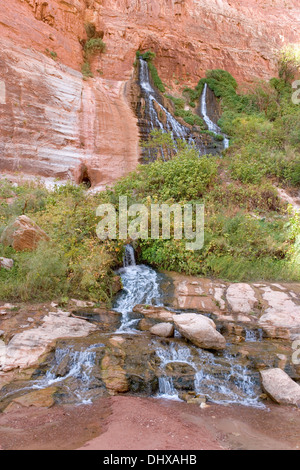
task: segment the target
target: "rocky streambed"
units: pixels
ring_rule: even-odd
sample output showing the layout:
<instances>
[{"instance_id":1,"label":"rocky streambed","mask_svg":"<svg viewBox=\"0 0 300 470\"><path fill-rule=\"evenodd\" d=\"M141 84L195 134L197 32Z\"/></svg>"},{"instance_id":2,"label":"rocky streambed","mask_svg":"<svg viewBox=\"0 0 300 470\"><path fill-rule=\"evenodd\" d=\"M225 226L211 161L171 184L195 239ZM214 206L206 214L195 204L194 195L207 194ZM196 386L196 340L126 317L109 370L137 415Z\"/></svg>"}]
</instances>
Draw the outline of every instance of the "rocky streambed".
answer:
<instances>
[{"instance_id":1,"label":"rocky streambed","mask_svg":"<svg viewBox=\"0 0 300 470\"><path fill-rule=\"evenodd\" d=\"M259 408L268 407L270 396L277 402L299 405L300 366L293 361L293 347L300 331L299 285L257 284L230 284L172 274L167 276L157 273L147 266L129 266L120 271L124 289L117 297L113 311L98 308L88 303L74 300L63 310L57 304L32 306L15 306L7 304L0 307L0 317L2 370L0 374L0 410L5 413L24 407L50 407L56 404L90 404L99 398L119 394L166 398L170 400L180 400L206 407L211 403L224 404L236 404Z\"/></svg>"}]
</instances>

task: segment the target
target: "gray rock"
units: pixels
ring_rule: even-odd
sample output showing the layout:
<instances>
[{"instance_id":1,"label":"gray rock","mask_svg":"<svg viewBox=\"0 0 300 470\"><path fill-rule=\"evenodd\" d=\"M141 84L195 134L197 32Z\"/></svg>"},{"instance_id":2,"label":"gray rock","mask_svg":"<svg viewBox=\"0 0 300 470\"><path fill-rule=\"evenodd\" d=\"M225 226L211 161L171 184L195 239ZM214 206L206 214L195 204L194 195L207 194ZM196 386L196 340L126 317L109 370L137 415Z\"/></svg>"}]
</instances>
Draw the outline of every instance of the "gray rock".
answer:
<instances>
[{"instance_id":1,"label":"gray rock","mask_svg":"<svg viewBox=\"0 0 300 470\"><path fill-rule=\"evenodd\" d=\"M223 350L226 346L226 341L224 337L216 330L216 326L214 322L208 318L202 315L192 313L190 314L183 314L174 316L174 322L175 326L179 332L182 336L189 340L197 346L204 349Z\"/></svg>"},{"instance_id":2,"label":"gray rock","mask_svg":"<svg viewBox=\"0 0 300 470\"><path fill-rule=\"evenodd\" d=\"M262 386L264 390L270 398L278 404L291 405L295 406L300 407L300 386L295 382L281 369L274 369L264 370L260 372L262 381Z\"/></svg>"},{"instance_id":3,"label":"gray rock","mask_svg":"<svg viewBox=\"0 0 300 470\"><path fill-rule=\"evenodd\" d=\"M0 267L4 267L3 268L8 270L12 269L14 263L15 262L11 259L0 257Z\"/></svg>"}]
</instances>

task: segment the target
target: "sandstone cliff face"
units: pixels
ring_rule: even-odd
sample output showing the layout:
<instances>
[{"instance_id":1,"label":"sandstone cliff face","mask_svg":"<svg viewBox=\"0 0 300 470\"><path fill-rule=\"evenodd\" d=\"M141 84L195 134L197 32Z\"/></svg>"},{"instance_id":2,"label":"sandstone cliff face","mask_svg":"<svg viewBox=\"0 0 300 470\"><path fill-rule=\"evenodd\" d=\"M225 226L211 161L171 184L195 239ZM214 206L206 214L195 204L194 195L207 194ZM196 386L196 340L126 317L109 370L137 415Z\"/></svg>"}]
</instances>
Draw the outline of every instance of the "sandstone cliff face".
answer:
<instances>
[{"instance_id":1,"label":"sandstone cliff face","mask_svg":"<svg viewBox=\"0 0 300 470\"><path fill-rule=\"evenodd\" d=\"M138 146L139 136L137 122L125 94L126 82L131 78L136 50L152 49L157 55L156 64L163 80L169 84L195 84L209 68L225 68L241 82L250 81L255 77L269 77L274 74L273 50L288 42L300 42L300 6L297 0L266 0L153 0L10 0L0 5L0 171L20 171L33 174L79 180L89 178L94 186L109 184L135 167L140 157ZM94 59L92 66L96 78L83 83L80 71L83 60L81 40L86 38L84 26L86 22L94 23L98 31L102 31L107 48L106 53Z\"/></svg>"},{"instance_id":2,"label":"sandstone cliff face","mask_svg":"<svg viewBox=\"0 0 300 470\"><path fill-rule=\"evenodd\" d=\"M137 121L126 98L123 81L95 79L88 83L83 81L80 73L70 68L58 63L38 52L20 47L9 41L0 41L0 77L4 77L5 89L5 103L0 105L1 136L0 145L0 172L18 172L48 177L57 177L81 182L84 178L89 180L93 186L98 185L102 188L131 171L136 167L139 158Z\"/></svg>"}]
</instances>

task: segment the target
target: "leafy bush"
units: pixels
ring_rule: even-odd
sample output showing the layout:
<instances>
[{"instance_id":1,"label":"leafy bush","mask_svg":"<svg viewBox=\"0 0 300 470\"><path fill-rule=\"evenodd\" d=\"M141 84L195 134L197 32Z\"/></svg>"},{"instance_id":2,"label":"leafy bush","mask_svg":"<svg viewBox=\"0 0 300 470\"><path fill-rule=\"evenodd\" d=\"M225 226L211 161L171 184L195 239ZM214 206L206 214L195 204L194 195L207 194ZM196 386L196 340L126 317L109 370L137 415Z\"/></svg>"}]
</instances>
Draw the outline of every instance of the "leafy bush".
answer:
<instances>
[{"instance_id":1,"label":"leafy bush","mask_svg":"<svg viewBox=\"0 0 300 470\"><path fill-rule=\"evenodd\" d=\"M93 78L93 74L91 70L89 62L88 63L87 61L83 63L81 71L83 76L86 78Z\"/></svg>"},{"instance_id":2,"label":"leafy bush","mask_svg":"<svg viewBox=\"0 0 300 470\"><path fill-rule=\"evenodd\" d=\"M119 264L122 242L100 242L96 235L97 219L95 213L99 201L96 196L88 197L85 189L80 186L69 185L58 187L51 193L40 185L35 187L33 183L21 185L16 188L4 181L0 183L0 194L15 199L9 205L0 199L0 231L15 217L23 213L24 201L29 200L32 204L27 204L26 214L45 230L52 240L48 243L42 242L34 252L16 252L11 248L0 245L0 256L12 258L15 263L11 272L0 268L0 284L1 300L47 300L69 296L75 296L96 301L109 302L113 295L114 266ZM38 193L41 197L39 202L37 198Z\"/></svg>"},{"instance_id":3,"label":"leafy bush","mask_svg":"<svg viewBox=\"0 0 300 470\"><path fill-rule=\"evenodd\" d=\"M91 38L85 43L84 50L86 55L89 56L102 53L105 52L106 46L106 45L101 38Z\"/></svg>"}]
</instances>

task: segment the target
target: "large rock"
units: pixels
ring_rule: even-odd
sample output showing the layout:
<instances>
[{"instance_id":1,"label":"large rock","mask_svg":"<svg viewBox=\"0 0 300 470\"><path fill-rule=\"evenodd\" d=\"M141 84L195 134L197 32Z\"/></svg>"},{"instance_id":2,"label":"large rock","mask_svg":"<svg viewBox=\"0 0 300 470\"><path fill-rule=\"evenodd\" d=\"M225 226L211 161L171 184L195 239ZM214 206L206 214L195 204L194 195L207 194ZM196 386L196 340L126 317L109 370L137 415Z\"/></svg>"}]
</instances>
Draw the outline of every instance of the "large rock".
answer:
<instances>
[{"instance_id":1,"label":"large rock","mask_svg":"<svg viewBox=\"0 0 300 470\"><path fill-rule=\"evenodd\" d=\"M170 323L162 323L155 325L152 327L149 330L151 334L166 338L171 337L174 335L174 326Z\"/></svg>"},{"instance_id":2,"label":"large rock","mask_svg":"<svg viewBox=\"0 0 300 470\"><path fill-rule=\"evenodd\" d=\"M16 251L34 250L37 246L39 242L43 240L47 241L49 238L47 234L34 222L28 217L24 215L18 217L15 221L6 228L3 233L0 240L1 243L8 246L12 246Z\"/></svg>"},{"instance_id":3,"label":"large rock","mask_svg":"<svg viewBox=\"0 0 300 470\"><path fill-rule=\"evenodd\" d=\"M163 307L150 306L146 305L136 305L133 310L134 312L139 313L147 317L165 322L172 322L173 320L176 315Z\"/></svg>"},{"instance_id":4,"label":"large rock","mask_svg":"<svg viewBox=\"0 0 300 470\"><path fill-rule=\"evenodd\" d=\"M74 318L67 312L58 311L50 313L44 317L41 326L16 334L4 348L2 343L2 352L0 356L2 360L2 365L0 362L0 370L7 371L18 368L25 369L37 364L40 357L51 349L55 343L59 338L78 337L83 337L96 330L96 326L83 320Z\"/></svg>"},{"instance_id":5,"label":"large rock","mask_svg":"<svg viewBox=\"0 0 300 470\"><path fill-rule=\"evenodd\" d=\"M174 291L173 306L178 309L187 309L200 311L202 312L218 314L220 311L220 307L223 301L218 299L222 296L222 287L208 279L198 279L195 277L188 277L180 274L172 275L174 282ZM218 290L214 289L215 285L217 286Z\"/></svg>"},{"instance_id":6,"label":"large rock","mask_svg":"<svg viewBox=\"0 0 300 470\"><path fill-rule=\"evenodd\" d=\"M269 286L262 288L263 292L263 298L268 306L265 310L259 321L259 326L263 328L266 333L271 337L285 339L289 339L292 335L296 335L300 333L300 312L299 297L292 292L286 292L273 289Z\"/></svg>"},{"instance_id":7,"label":"large rock","mask_svg":"<svg viewBox=\"0 0 300 470\"><path fill-rule=\"evenodd\" d=\"M13 269L12 268L14 264L14 261L11 259L0 257L0 268L3 268L7 270Z\"/></svg>"},{"instance_id":8,"label":"large rock","mask_svg":"<svg viewBox=\"0 0 300 470\"><path fill-rule=\"evenodd\" d=\"M127 392L129 389L129 384L127 379L127 375L124 367L124 363L126 355L125 351L123 350L123 346L125 342L124 338L116 336L109 339L111 347L107 348L104 356L101 362L101 375L102 379L105 384L107 390L110 394L123 393Z\"/></svg>"},{"instance_id":9,"label":"large rock","mask_svg":"<svg viewBox=\"0 0 300 470\"><path fill-rule=\"evenodd\" d=\"M226 341L224 337L216 330L216 326L213 321L206 317L205 316L192 313L188 314L182 314L174 316L174 322L175 326L182 336L183 336L199 347L205 349L221 350L225 349L226 345Z\"/></svg>"},{"instance_id":10,"label":"large rock","mask_svg":"<svg viewBox=\"0 0 300 470\"><path fill-rule=\"evenodd\" d=\"M76 183L86 182L103 189L136 168L139 162L139 131L136 117L125 92L126 83L123 76L116 80L103 79L96 71L94 80L84 81L80 72L82 59L82 49L78 39L85 37L83 17L77 16L78 25L73 23L73 12L69 12L69 26L63 25L66 29L59 33L61 46L57 49L49 38L49 26L42 53L35 51L33 43L39 51L40 46L34 44L32 34L25 35L25 47L20 42L22 27L20 23L10 26L12 18L2 18L3 10L1 5L0 42L0 84L5 83L6 96L5 103L0 103L1 124L0 135L0 173L13 173L17 170L18 174L40 176L53 187L57 179L72 180ZM8 30L20 28L16 44L4 39L2 35L4 21L10 19ZM67 48L74 54L73 69L60 64L68 55ZM57 62L45 54L46 47L52 51L56 49L58 56ZM68 40L68 29L79 32L70 44ZM43 22L37 21L36 32L41 37ZM68 2L63 2L67 9L77 9ZM83 13L85 6L82 0L76 0L76 4L81 4ZM30 27L28 31L33 32L31 20L35 20L29 15ZM19 6L20 0L11 0ZM58 47L58 39L54 42ZM21 82L22 86L14 85ZM132 58L130 72L134 59Z\"/></svg>"},{"instance_id":11,"label":"large rock","mask_svg":"<svg viewBox=\"0 0 300 470\"><path fill-rule=\"evenodd\" d=\"M282 370L277 368L278 369L274 369L264 370L260 372L262 381L262 386L266 393L270 396L272 400L279 404L290 405L294 405L300 408L300 386L295 382Z\"/></svg>"},{"instance_id":12,"label":"large rock","mask_svg":"<svg viewBox=\"0 0 300 470\"><path fill-rule=\"evenodd\" d=\"M16 398L5 408L4 412L7 413L16 410L20 407L27 407L48 408L52 407L55 403L54 397L53 396L58 389L54 386L53 387L49 387L45 389L39 390L34 391L20 397Z\"/></svg>"}]
</instances>

